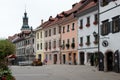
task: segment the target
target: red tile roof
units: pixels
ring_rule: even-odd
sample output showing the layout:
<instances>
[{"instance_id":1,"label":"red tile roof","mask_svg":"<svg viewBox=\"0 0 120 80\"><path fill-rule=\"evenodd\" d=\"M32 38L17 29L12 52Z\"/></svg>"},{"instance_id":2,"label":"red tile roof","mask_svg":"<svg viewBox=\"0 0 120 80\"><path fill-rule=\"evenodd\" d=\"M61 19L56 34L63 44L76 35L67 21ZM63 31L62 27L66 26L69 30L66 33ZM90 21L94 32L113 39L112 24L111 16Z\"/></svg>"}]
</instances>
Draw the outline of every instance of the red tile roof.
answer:
<instances>
[{"instance_id":1,"label":"red tile roof","mask_svg":"<svg viewBox=\"0 0 120 80\"><path fill-rule=\"evenodd\" d=\"M51 15L49 19L49 20L40 25L38 28L40 27L47 28L52 26L56 24L60 24L67 21L75 18L74 13L77 13L75 12L79 13L88 9L91 7L95 6L97 4L93 1L95 0L83 0L78 3L73 4L72 7L73 5L72 9L68 10L69 11L64 11L59 14L56 14L58 15L54 18L53 19ZM87 3L87 4L86 5L86 3Z\"/></svg>"}]
</instances>

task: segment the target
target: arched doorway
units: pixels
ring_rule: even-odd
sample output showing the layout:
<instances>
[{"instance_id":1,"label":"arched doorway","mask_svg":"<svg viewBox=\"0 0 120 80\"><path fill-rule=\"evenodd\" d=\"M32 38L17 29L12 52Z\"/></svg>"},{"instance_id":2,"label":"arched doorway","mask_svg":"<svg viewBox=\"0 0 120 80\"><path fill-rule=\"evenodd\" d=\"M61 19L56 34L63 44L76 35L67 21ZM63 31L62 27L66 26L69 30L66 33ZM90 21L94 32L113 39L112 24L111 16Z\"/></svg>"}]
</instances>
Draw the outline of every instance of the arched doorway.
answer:
<instances>
[{"instance_id":1,"label":"arched doorway","mask_svg":"<svg viewBox=\"0 0 120 80\"><path fill-rule=\"evenodd\" d=\"M84 65L84 52L80 52L80 64L83 65Z\"/></svg>"},{"instance_id":2,"label":"arched doorway","mask_svg":"<svg viewBox=\"0 0 120 80\"><path fill-rule=\"evenodd\" d=\"M54 54L54 64L57 64L57 54Z\"/></svg>"},{"instance_id":3,"label":"arched doorway","mask_svg":"<svg viewBox=\"0 0 120 80\"><path fill-rule=\"evenodd\" d=\"M63 64L67 63L66 62L66 57L64 53L63 55Z\"/></svg>"},{"instance_id":4,"label":"arched doorway","mask_svg":"<svg viewBox=\"0 0 120 80\"><path fill-rule=\"evenodd\" d=\"M107 71L112 71L113 69L113 52L110 51L106 53L106 65Z\"/></svg>"}]
</instances>

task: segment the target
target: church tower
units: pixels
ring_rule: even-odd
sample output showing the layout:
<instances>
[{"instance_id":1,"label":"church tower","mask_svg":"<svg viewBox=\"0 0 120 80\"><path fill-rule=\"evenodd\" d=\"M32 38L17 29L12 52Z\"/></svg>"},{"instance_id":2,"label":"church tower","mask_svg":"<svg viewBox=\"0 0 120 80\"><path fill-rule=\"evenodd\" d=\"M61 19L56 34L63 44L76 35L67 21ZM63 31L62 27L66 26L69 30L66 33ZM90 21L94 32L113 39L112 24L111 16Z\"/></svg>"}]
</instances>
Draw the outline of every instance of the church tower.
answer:
<instances>
[{"instance_id":1,"label":"church tower","mask_svg":"<svg viewBox=\"0 0 120 80\"><path fill-rule=\"evenodd\" d=\"M31 29L28 24L28 19L26 11L25 11L23 19L23 24L21 30L22 32L26 31L30 31Z\"/></svg>"}]
</instances>

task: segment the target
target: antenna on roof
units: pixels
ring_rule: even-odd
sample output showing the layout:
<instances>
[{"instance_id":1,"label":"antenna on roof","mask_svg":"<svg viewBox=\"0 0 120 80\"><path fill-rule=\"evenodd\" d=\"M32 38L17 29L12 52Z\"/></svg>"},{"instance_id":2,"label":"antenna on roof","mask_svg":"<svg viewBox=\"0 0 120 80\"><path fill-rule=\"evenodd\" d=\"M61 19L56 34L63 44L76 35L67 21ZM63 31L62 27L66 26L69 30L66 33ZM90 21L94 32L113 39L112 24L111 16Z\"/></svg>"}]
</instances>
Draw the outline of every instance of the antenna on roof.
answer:
<instances>
[{"instance_id":1,"label":"antenna on roof","mask_svg":"<svg viewBox=\"0 0 120 80\"><path fill-rule=\"evenodd\" d=\"M27 1L25 0L25 12L26 14L26 10L27 6L26 8L27 4Z\"/></svg>"}]
</instances>

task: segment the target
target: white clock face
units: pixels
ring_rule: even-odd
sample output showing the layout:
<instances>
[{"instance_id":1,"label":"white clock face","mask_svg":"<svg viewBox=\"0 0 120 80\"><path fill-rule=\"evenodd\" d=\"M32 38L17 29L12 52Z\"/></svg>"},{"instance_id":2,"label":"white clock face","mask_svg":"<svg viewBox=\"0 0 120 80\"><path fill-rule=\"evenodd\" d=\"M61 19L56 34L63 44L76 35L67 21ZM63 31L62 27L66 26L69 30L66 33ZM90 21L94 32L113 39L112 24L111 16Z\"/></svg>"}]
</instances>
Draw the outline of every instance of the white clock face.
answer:
<instances>
[{"instance_id":1,"label":"white clock face","mask_svg":"<svg viewBox=\"0 0 120 80\"><path fill-rule=\"evenodd\" d=\"M102 43L103 46L106 47L108 46L108 41L106 40L105 39Z\"/></svg>"}]
</instances>

